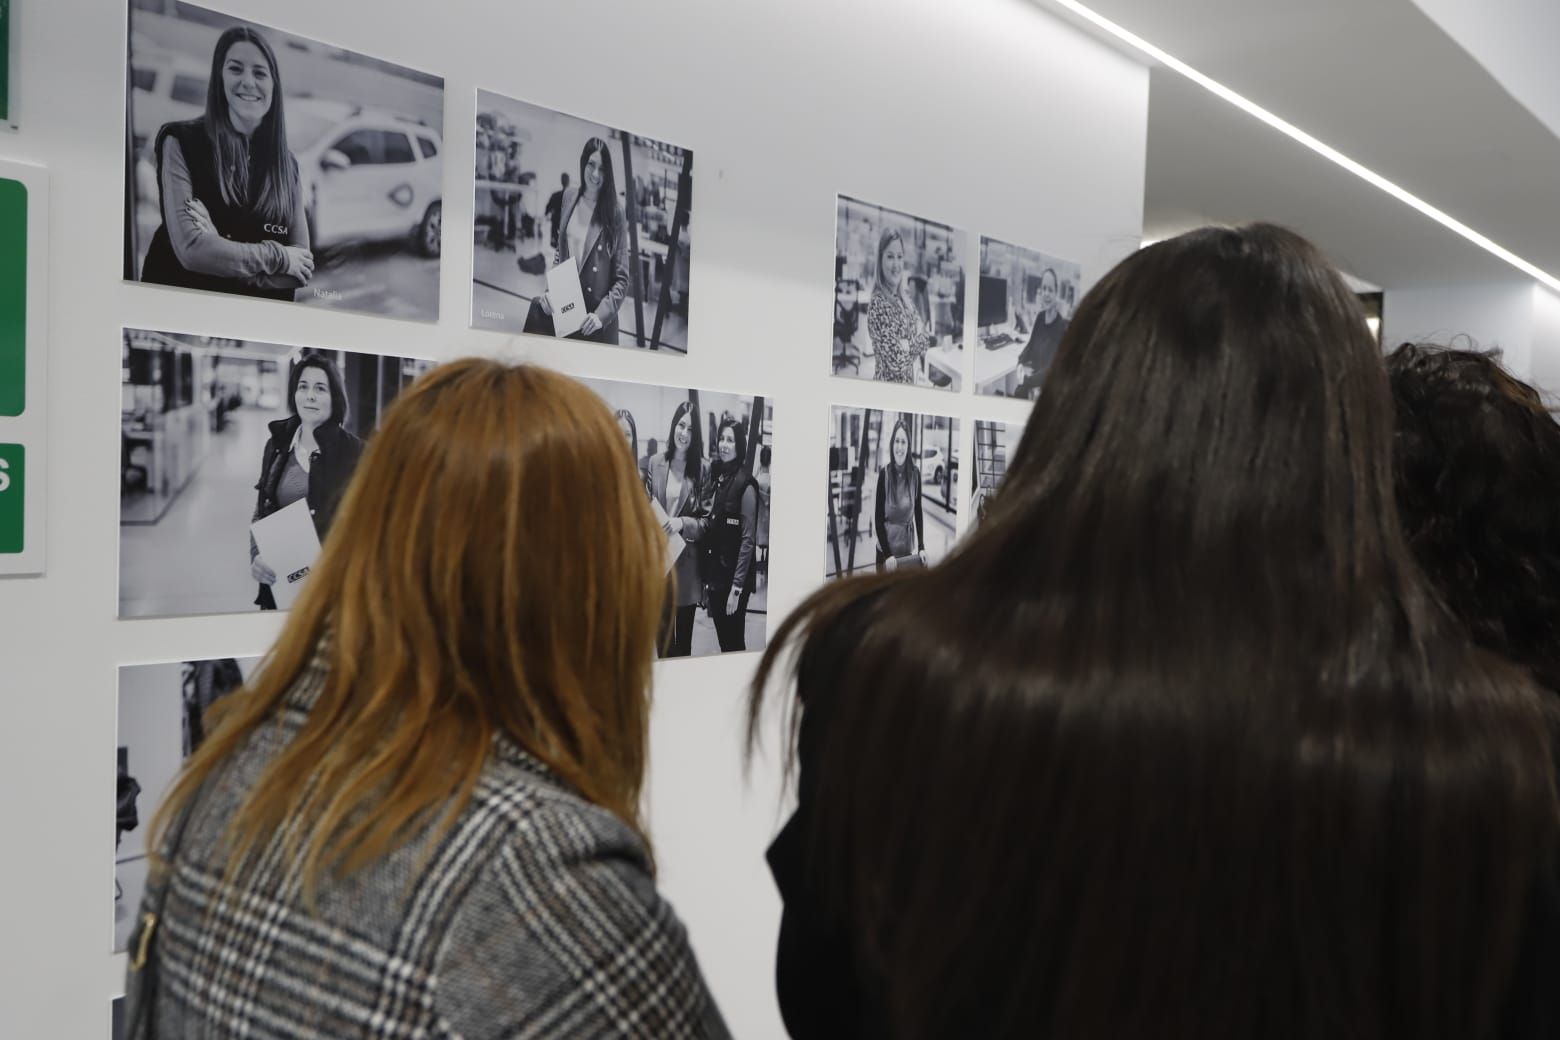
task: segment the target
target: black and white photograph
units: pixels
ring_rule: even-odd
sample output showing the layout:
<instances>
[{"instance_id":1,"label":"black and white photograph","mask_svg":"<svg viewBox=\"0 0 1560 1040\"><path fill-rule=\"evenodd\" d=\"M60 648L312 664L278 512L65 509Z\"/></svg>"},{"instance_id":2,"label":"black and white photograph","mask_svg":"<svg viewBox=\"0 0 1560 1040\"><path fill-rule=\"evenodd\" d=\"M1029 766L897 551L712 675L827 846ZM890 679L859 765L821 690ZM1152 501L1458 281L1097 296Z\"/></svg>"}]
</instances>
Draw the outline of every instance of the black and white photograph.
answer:
<instances>
[{"instance_id":1,"label":"black and white photograph","mask_svg":"<svg viewBox=\"0 0 1560 1040\"><path fill-rule=\"evenodd\" d=\"M842 195L837 206L832 372L839 376L959 391L964 371L963 336L965 313L965 233L950 226Z\"/></svg>"},{"instance_id":2,"label":"black and white photograph","mask_svg":"<svg viewBox=\"0 0 1560 1040\"><path fill-rule=\"evenodd\" d=\"M959 476L959 422L945 416L836 405L831 411L825 576L831 579L866 572L933 566L946 556L955 541Z\"/></svg>"},{"instance_id":3,"label":"black and white photograph","mask_svg":"<svg viewBox=\"0 0 1560 1040\"><path fill-rule=\"evenodd\" d=\"M444 147L442 78L180 0L131 0L126 91L126 199L124 278L142 283L294 302L427 322L438 320Z\"/></svg>"},{"instance_id":4,"label":"black and white photograph","mask_svg":"<svg viewBox=\"0 0 1560 1040\"><path fill-rule=\"evenodd\" d=\"M971 472L969 527L972 529L984 520L990 502L1001 486L1006 475L1008 464L1022 434L1023 426L999 421L976 420L974 424L974 465Z\"/></svg>"},{"instance_id":5,"label":"black and white photograph","mask_svg":"<svg viewBox=\"0 0 1560 1040\"><path fill-rule=\"evenodd\" d=\"M1081 267L1076 263L983 236L980 243L980 279L977 295L977 348L974 352L976 388L978 394L1036 399L1080 295Z\"/></svg>"},{"instance_id":6,"label":"black and white photograph","mask_svg":"<svg viewBox=\"0 0 1560 1040\"><path fill-rule=\"evenodd\" d=\"M486 91L477 92L472 327L524 333L687 354L690 293L690 229L693 153L685 148Z\"/></svg>"},{"instance_id":7,"label":"black and white photograph","mask_svg":"<svg viewBox=\"0 0 1560 1040\"><path fill-rule=\"evenodd\" d=\"M147 875L147 835L153 814L166 795L180 767L205 737L205 712L214 702L244 686L261 662L259 657L209 659L129 666L119 669L113 952L125 950L135 925Z\"/></svg>"},{"instance_id":8,"label":"black and white photograph","mask_svg":"<svg viewBox=\"0 0 1560 1040\"><path fill-rule=\"evenodd\" d=\"M394 398L433 363L426 360L126 328L122 334L119 614L122 618L215 614L286 608L302 587L369 436Z\"/></svg>"},{"instance_id":9,"label":"black and white photograph","mask_svg":"<svg viewBox=\"0 0 1560 1040\"><path fill-rule=\"evenodd\" d=\"M762 649L766 645L771 501L773 402L765 397L627 382L583 379L614 412L657 517L667 535L669 568L676 589L664 617L660 643L662 657L695 657Z\"/></svg>"}]
</instances>

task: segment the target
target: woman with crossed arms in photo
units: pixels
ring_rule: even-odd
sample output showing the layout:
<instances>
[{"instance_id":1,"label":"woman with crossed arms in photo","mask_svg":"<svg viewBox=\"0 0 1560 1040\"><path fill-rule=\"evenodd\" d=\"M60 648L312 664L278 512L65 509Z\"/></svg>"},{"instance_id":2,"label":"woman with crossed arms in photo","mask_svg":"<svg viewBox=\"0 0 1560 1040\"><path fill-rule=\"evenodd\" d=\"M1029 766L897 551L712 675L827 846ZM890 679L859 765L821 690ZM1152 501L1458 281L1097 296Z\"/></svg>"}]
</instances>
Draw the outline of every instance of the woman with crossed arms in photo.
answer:
<instances>
[{"instance_id":1,"label":"woman with crossed arms in photo","mask_svg":"<svg viewBox=\"0 0 1560 1040\"><path fill-rule=\"evenodd\" d=\"M709 612L714 624L721 652L745 650L745 619L756 576L755 553L760 494L759 487L747 468L745 425L739 420L727 417L720 424L717 436L717 459L711 469L710 513L703 541L703 575Z\"/></svg>"},{"instance_id":2,"label":"woman with crossed arms in photo","mask_svg":"<svg viewBox=\"0 0 1560 1040\"><path fill-rule=\"evenodd\" d=\"M876 277L868 310L868 329L874 351L874 380L904 384L914 384L916 366L935 339L910 298L906 277L907 268L904 242L899 230L887 229L881 234L877 251Z\"/></svg>"},{"instance_id":3,"label":"woman with crossed arms in photo","mask_svg":"<svg viewBox=\"0 0 1560 1040\"><path fill-rule=\"evenodd\" d=\"M155 142L162 221L147 250L141 273L142 282L290 301L313 278L314 264L297 161L287 146L282 87L275 53L263 36L252 28L237 25L221 34L214 50L204 116L164 125Z\"/></svg>"},{"instance_id":4,"label":"woman with crossed arms in photo","mask_svg":"<svg viewBox=\"0 0 1560 1040\"><path fill-rule=\"evenodd\" d=\"M1041 273L1037 292L1039 309L1034 319L1030 336L1018 360L1025 375L1013 395L1024 399L1037 397L1070 321L1061 314L1058 276L1054 269L1047 267Z\"/></svg>"},{"instance_id":5,"label":"woman with crossed arms in photo","mask_svg":"<svg viewBox=\"0 0 1560 1040\"><path fill-rule=\"evenodd\" d=\"M606 141L593 137L587 142L580 156L580 188L569 188L562 198L560 231L553 261L554 267L571 258L575 261L588 314L578 332L567 337L617 345L618 341L618 311L628 291L631 260L626 219L619 201L614 169ZM536 314L528 315L527 330L551 333L552 303L545 292L535 302L545 319L532 320Z\"/></svg>"},{"instance_id":6,"label":"woman with crossed arms in photo","mask_svg":"<svg viewBox=\"0 0 1560 1040\"><path fill-rule=\"evenodd\" d=\"M270 435L264 448L253 521L260 520L305 498L322 545L340 500L363 452L363 441L344 429L349 406L342 378L335 364L323 356L308 356L294 365L289 381L289 417L269 424ZM260 586L255 604L265 611L277 609L272 589L279 576L260 555L252 534L250 541L251 573Z\"/></svg>"},{"instance_id":7,"label":"woman with crossed arms in photo","mask_svg":"<svg viewBox=\"0 0 1560 1040\"><path fill-rule=\"evenodd\" d=\"M704 457L698 417L691 400L683 400L674 412L665 452L650 459L647 491L665 513L663 532L680 536L686 544L674 565L675 595L667 630L660 641L662 656L685 657L691 654L692 632L696 611L702 600L703 586L700 570L698 545L708 527L705 491L710 475Z\"/></svg>"},{"instance_id":8,"label":"woman with crossed arms in photo","mask_svg":"<svg viewBox=\"0 0 1560 1040\"><path fill-rule=\"evenodd\" d=\"M877 542L877 567L878 571L893 570L902 564L925 565L925 556L921 474L917 466L909 460L909 433L903 419L895 422L892 434L890 463L879 470L876 491L874 528Z\"/></svg>"}]
</instances>

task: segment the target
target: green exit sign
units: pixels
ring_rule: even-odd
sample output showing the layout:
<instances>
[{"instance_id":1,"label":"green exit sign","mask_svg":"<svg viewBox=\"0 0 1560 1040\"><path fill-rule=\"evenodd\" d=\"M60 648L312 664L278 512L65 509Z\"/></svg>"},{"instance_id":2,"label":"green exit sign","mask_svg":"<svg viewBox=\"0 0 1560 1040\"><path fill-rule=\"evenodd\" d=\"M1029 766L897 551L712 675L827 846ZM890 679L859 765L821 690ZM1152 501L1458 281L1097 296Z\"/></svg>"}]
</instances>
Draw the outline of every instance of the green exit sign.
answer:
<instances>
[{"instance_id":1,"label":"green exit sign","mask_svg":"<svg viewBox=\"0 0 1560 1040\"><path fill-rule=\"evenodd\" d=\"M24 533L25 452L23 446L16 444L0 444L0 555L12 555L22 553L24 546Z\"/></svg>"}]
</instances>

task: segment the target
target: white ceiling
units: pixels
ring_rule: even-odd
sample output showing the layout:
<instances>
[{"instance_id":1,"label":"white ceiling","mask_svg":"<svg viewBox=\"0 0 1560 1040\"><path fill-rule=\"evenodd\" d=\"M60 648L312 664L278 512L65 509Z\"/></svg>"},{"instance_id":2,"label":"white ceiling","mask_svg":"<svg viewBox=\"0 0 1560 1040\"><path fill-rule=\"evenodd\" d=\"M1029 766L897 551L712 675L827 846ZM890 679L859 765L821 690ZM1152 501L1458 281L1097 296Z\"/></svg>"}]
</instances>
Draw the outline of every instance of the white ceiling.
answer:
<instances>
[{"instance_id":1,"label":"white ceiling","mask_svg":"<svg viewBox=\"0 0 1560 1040\"><path fill-rule=\"evenodd\" d=\"M1468 38L1478 60L1447 33L1474 26L1462 0L1422 0L1441 20L1434 20L1413 0L1084 0L1092 9L1386 177L1549 272L1560 274L1560 139L1539 119L1544 83L1510 44L1527 38L1518 25ZM1164 67L1151 71L1144 230L1153 238L1205 221L1279 220L1307 234L1355 275L1390 289L1523 278L1521 273ZM1525 106L1479 62L1499 68L1506 53L1513 55L1508 82L1530 88ZM1535 14L1556 0L1488 0L1519 19L1525 6Z\"/></svg>"}]
</instances>

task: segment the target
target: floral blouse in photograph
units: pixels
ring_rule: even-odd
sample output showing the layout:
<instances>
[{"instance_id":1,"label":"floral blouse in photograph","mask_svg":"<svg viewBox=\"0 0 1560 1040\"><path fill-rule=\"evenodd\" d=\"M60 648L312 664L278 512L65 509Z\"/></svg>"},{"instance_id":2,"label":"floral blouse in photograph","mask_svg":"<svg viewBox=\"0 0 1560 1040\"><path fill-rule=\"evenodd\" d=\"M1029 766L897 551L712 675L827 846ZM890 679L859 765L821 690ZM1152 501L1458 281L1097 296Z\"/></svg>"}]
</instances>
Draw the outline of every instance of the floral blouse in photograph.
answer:
<instances>
[{"instance_id":1,"label":"floral blouse in photograph","mask_svg":"<svg viewBox=\"0 0 1560 1040\"><path fill-rule=\"evenodd\" d=\"M878 289L873 294L868 311L868 328L874 349L874 380L908 384L915 383L914 373L916 362L924 355L929 344L930 335L925 322L913 308L895 293Z\"/></svg>"}]
</instances>

